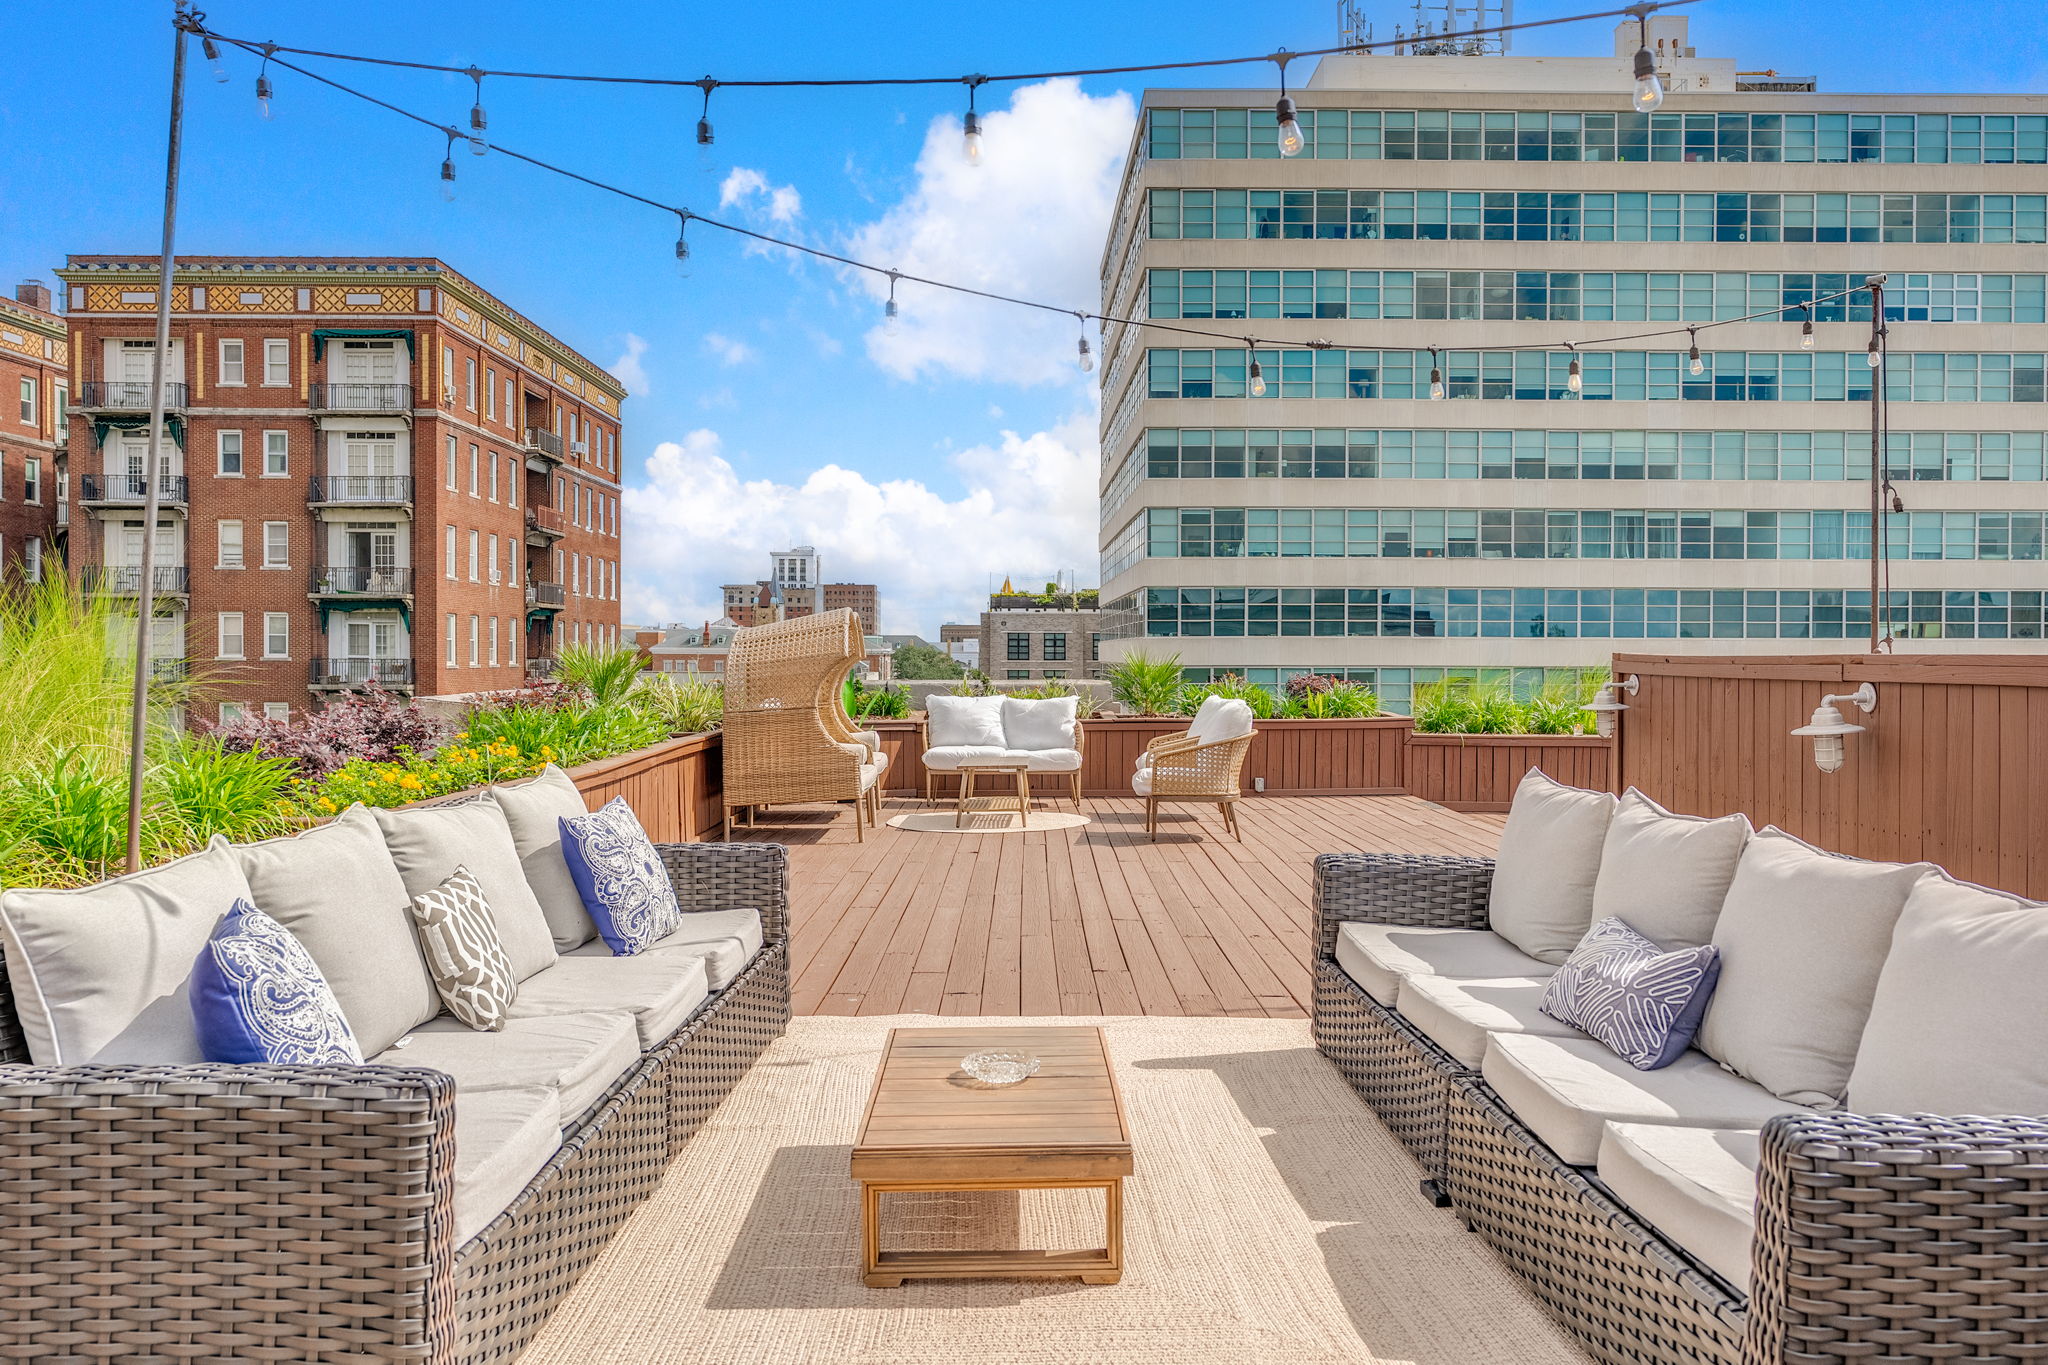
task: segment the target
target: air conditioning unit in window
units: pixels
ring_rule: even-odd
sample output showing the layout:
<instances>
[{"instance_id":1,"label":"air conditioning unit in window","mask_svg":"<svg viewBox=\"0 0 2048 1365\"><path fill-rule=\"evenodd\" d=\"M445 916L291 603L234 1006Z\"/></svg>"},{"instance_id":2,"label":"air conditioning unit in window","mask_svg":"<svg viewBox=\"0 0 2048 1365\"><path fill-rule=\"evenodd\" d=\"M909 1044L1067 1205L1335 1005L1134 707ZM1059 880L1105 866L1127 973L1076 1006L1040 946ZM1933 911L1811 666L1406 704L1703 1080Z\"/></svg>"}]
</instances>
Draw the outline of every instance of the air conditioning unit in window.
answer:
<instances>
[{"instance_id":1,"label":"air conditioning unit in window","mask_svg":"<svg viewBox=\"0 0 2048 1365\"><path fill-rule=\"evenodd\" d=\"M588 454L589 449L589 445L587 441L575 441L570 443L570 449L572 453L580 456Z\"/></svg>"}]
</instances>

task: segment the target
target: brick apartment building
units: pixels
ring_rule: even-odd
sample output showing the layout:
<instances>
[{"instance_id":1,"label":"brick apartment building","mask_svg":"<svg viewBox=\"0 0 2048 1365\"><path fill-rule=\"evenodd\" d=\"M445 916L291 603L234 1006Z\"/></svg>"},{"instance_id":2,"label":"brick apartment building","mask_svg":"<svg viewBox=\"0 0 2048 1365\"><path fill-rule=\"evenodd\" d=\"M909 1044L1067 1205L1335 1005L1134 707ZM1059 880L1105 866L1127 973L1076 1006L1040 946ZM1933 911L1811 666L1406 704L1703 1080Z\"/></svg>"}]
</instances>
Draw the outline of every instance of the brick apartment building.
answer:
<instances>
[{"instance_id":1,"label":"brick apartment building","mask_svg":"<svg viewBox=\"0 0 2048 1365\"><path fill-rule=\"evenodd\" d=\"M0 582L39 578L45 555L59 552L68 517L63 501L63 469L69 405L68 344L63 319L52 313L49 289L32 280L19 286L14 302L0 299Z\"/></svg>"},{"instance_id":2,"label":"brick apartment building","mask_svg":"<svg viewBox=\"0 0 2048 1365\"><path fill-rule=\"evenodd\" d=\"M429 695L514 687L571 643L619 643L620 385L601 368L440 261L429 258L180 258L175 278L155 585L161 601L157 656L194 659L229 686L235 707L278 714L368 682ZM138 590L158 259L75 254L64 270L72 395L70 558L94 589L131 596Z\"/></svg>"},{"instance_id":3,"label":"brick apartment building","mask_svg":"<svg viewBox=\"0 0 2048 1365\"><path fill-rule=\"evenodd\" d=\"M761 625L843 607L857 612L866 630L872 633L878 627L879 595L875 584L821 583L821 557L812 545L771 553L771 578L721 586L725 616L739 626Z\"/></svg>"}]
</instances>

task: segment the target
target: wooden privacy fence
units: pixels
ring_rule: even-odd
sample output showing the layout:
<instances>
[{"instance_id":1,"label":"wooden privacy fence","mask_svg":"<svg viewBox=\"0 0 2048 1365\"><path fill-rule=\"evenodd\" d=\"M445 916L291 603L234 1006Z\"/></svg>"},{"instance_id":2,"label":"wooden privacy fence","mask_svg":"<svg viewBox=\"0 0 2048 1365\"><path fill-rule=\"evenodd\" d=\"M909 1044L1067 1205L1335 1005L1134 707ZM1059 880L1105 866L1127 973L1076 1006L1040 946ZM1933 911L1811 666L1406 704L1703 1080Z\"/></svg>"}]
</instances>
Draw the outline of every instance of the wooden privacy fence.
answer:
<instances>
[{"instance_id":1,"label":"wooden privacy fence","mask_svg":"<svg viewBox=\"0 0 2048 1365\"><path fill-rule=\"evenodd\" d=\"M1411 732L1406 736L1407 792L1459 811L1499 812L1507 810L1516 786L1531 768L1539 768L1560 783L1603 790L1614 790L1613 742L1594 736L1424 734Z\"/></svg>"},{"instance_id":2,"label":"wooden privacy fence","mask_svg":"<svg viewBox=\"0 0 2048 1365\"><path fill-rule=\"evenodd\" d=\"M1931 860L1960 877L2036 897L2048 896L2048 658L1998 655L1843 655L1715 658L1615 655L1615 676L1638 675L1641 689L1621 715L1620 778L1676 811L1709 816L1738 811L1832 850L1882 860ZM1874 684L1878 705L1870 716L1844 703L1844 718L1867 728L1848 738L1841 770L1825 775L1814 766L1812 740L1789 733L1807 722L1823 694L1852 692L1863 682Z\"/></svg>"}]
</instances>

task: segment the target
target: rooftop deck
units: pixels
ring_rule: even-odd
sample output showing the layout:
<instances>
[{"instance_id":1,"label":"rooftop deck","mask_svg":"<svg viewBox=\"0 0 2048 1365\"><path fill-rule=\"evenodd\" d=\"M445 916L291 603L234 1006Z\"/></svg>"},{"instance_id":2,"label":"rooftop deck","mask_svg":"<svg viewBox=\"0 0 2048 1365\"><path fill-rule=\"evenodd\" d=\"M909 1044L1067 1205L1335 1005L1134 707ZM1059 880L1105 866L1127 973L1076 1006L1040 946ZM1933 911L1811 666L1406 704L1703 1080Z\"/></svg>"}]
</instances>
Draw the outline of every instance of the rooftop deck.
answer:
<instances>
[{"instance_id":1,"label":"rooftop deck","mask_svg":"<svg viewBox=\"0 0 2048 1365\"><path fill-rule=\"evenodd\" d=\"M1081 807L1093 823L1076 829L1005 834L913 832L882 825L859 843L845 811L787 808L735 837L783 842L791 847L793 1008L798 1014L1136 1015L1306 1018L1310 1001L1311 873L1314 854L1336 850L1491 855L1504 817L1457 813L1413 797L1249 797L1238 803L1243 843L1225 836L1213 811L1168 806L1157 843L1145 838L1141 801L1090 798ZM926 808L920 800L886 800L882 819Z\"/></svg>"}]
</instances>

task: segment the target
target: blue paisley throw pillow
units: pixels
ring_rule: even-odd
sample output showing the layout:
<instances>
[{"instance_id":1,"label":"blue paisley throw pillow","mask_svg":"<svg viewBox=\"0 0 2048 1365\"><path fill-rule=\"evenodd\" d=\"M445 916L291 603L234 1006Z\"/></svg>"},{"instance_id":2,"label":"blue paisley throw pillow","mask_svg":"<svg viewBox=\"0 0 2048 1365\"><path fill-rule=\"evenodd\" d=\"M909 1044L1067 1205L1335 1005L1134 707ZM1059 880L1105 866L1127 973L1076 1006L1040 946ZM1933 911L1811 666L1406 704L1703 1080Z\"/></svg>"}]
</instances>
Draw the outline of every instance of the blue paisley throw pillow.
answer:
<instances>
[{"instance_id":1,"label":"blue paisley throw pillow","mask_svg":"<svg viewBox=\"0 0 2048 1365\"><path fill-rule=\"evenodd\" d=\"M243 899L238 899L218 924L196 960L190 984L190 999L203 1055L211 1062L302 1065L362 1064L364 1057L333 993L310 954L287 928Z\"/></svg>"},{"instance_id":2,"label":"blue paisley throw pillow","mask_svg":"<svg viewBox=\"0 0 2048 1365\"><path fill-rule=\"evenodd\" d=\"M682 913L667 872L651 841L623 797L617 797L595 813L578 817L560 817L562 851L581 899L614 956L635 955L678 928Z\"/></svg>"},{"instance_id":3,"label":"blue paisley throw pillow","mask_svg":"<svg viewBox=\"0 0 2048 1365\"><path fill-rule=\"evenodd\" d=\"M1547 984L1540 1006L1542 1013L1585 1031L1641 1071L1670 1065L1691 1045L1721 971L1718 950L1711 944L1665 952L1622 920L1612 916L1595 924Z\"/></svg>"}]
</instances>

